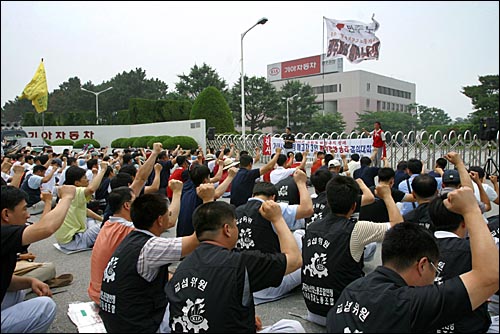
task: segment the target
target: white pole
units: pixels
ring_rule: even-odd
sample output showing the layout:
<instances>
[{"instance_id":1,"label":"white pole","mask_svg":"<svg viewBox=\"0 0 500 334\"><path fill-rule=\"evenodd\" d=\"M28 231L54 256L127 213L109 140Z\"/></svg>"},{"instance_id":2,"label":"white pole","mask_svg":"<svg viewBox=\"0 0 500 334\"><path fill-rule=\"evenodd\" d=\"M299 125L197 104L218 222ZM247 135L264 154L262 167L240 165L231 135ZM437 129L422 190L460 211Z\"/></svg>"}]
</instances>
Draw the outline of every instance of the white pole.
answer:
<instances>
[{"instance_id":1,"label":"white pole","mask_svg":"<svg viewBox=\"0 0 500 334\"><path fill-rule=\"evenodd\" d=\"M99 93L94 93L96 97L96 125L100 124L99 123L98 105L98 97Z\"/></svg>"},{"instance_id":2,"label":"white pole","mask_svg":"<svg viewBox=\"0 0 500 334\"><path fill-rule=\"evenodd\" d=\"M243 33L241 35L241 102L242 114L241 118L242 128L243 149L244 151L246 146L245 125L245 111L244 88L244 74L243 51L243 40L245 35L252 29L259 24L264 24L269 20L266 18L261 18L260 20L247 30Z\"/></svg>"},{"instance_id":3,"label":"white pole","mask_svg":"<svg viewBox=\"0 0 500 334\"><path fill-rule=\"evenodd\" d=\"M96 93L96 92L91 91L86 89L82 87L81 86L81 90L94 94L96 98L96 125L99 125L99 121L98 106L98 95L113 88L114 87L109 87L106 89Z\"/></svg>"},{"instance_id":4,"label":"white pole","mask_svg":"<svg viewBox=\"0 0 500 334\"><path fill-rule=\"evenodd\" d=\"M246 33L246 32L241 35L241 105L242 113L241 117L242 131L243 146L243 150L245 150L246 143L245 130L245 108L244 87L244 73L243 52L243 39Z\"/></svg>"}]
</instances>

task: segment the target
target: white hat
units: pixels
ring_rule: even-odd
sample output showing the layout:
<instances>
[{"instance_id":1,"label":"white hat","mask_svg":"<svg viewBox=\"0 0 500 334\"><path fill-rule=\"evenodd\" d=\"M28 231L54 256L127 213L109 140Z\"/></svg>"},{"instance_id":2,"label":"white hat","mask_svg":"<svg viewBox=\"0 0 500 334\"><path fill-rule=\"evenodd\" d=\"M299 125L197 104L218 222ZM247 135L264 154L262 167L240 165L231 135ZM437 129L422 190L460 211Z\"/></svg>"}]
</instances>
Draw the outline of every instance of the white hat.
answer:
<instances>
[{"instance_id":1,"label":"white hat","mask_svg":"<svg viewBox=\"0 0 500 334\"><path fill-rule=\"evenodd\" d=\"M328 165L329 169L331 167L337 167L341 166L341 165L340 161L336 159L333 159L329 161Z\"/></svg>"},{"instance_id":2,"label":"white hat","mask_svg":"<svg viewBox=\"0 0 500 334\"><path fill-rule=\"evenodd\" d=\"M239 161L233 161L232 159L228 158L227 157L224 161L223 171L224 170L226 170L230 168L239 164Z\"/></svg>"},{"instance_id":3,"label":"white hat","mask_svg":"<svg viewBox=\"0 0 500 334\"><path fill-rule=\"evenodd\" d=\"M205 161L209 161L217 159L216 158L214 154L207 154L205 157Z\"/></svg>"}]
</instances>

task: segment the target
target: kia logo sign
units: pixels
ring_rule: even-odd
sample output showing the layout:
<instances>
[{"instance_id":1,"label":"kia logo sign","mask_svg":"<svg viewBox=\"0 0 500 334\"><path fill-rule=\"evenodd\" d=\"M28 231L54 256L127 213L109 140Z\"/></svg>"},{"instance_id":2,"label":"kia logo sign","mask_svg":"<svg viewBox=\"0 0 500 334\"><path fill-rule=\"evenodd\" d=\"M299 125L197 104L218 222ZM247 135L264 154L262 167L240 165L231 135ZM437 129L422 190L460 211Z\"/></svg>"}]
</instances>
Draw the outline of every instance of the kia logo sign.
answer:
<instances>
[{"instance_id":1,"label":"kia logo sign","mask_svg":"<svg viewBox=\"0 0 500 334\"><path fill-rule=\"evenodd\" d=\"M272 76L278 75L280 73L280 69L278 67L274 67L269 70L269 74Z\"/></svg>"}]
</instances>

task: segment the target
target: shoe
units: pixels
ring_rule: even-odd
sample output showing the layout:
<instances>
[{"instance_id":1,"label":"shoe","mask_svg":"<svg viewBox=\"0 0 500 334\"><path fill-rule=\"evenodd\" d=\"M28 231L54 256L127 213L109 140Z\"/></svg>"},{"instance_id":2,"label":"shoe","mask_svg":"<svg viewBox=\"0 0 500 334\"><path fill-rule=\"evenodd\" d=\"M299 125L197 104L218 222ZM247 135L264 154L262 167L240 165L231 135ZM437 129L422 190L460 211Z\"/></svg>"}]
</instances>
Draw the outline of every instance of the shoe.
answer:
<instances>
[{"instance_id":1,"label":"shoe","mask_svg":"<svg viewBox=\"0 0 500 334\"><path fill-rule=\"evenodd\" d=\"M49 286L49 288L54 288L63 287L68 285L72 283L73 279L73 275L71 274L63 274L61 275L56 277L52 279L45 281Z\"/></svg>"}]
</instances>

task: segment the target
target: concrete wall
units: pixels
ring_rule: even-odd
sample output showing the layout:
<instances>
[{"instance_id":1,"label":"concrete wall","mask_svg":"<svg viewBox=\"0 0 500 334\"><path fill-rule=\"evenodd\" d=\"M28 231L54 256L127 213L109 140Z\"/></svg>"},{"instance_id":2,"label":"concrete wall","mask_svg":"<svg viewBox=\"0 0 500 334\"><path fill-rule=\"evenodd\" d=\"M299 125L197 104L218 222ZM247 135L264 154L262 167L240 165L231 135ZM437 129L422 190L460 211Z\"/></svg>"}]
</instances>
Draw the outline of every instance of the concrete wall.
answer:
<instances>
[{"instance_id":1,"label":"concrete wall","mask_svg":"<svg viewBox=\"0 0 500 334\"><path fill-rule=\"evenodd\" d=\"M42 132L42 127L22 127L27 132L29 137L48 139L52 141L58 139L70 139L74 141L86 138L91 138L96 140L103 146L111 146L111 142L115 139L120 138L138 137L147 135L154 136L166 135L173 136L189 136L195 139L199 145L206 149L206 123L204 119L198 119L184 121L166 122L132 125L117 125L101 126L97 125L89 126L45 126Z\"/></svg>"}]
</instances>

